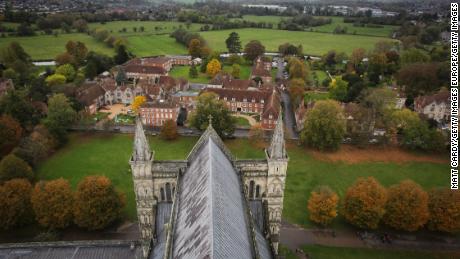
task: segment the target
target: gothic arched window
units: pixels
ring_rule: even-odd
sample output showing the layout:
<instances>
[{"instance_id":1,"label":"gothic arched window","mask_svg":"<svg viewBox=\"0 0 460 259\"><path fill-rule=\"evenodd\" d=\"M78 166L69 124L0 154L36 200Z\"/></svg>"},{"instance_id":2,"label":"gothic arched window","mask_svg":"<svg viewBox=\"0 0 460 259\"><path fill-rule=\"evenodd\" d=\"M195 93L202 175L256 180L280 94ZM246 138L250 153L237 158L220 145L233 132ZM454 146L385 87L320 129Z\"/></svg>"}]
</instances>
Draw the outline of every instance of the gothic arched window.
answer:
<instances>
[{"instance_id":1,"label":"gothic arched window","mask_svg":"<svg viewBox=\"0 0 460 259\"><path fill-rule=\"evenodd\" d=\"M161 201L165 201L165 197L164 188L160 188L160 191Z\"/></svg>"},{"instance_id":2,"label":"gothic arched window","mask_svg":"<svg viewBox=\"0 0 460 259\"><path fill-rule=\"evenodd\" d=\"M256 185L255 198L260 198L260 185Z\"/></svg>"}]
</instances>

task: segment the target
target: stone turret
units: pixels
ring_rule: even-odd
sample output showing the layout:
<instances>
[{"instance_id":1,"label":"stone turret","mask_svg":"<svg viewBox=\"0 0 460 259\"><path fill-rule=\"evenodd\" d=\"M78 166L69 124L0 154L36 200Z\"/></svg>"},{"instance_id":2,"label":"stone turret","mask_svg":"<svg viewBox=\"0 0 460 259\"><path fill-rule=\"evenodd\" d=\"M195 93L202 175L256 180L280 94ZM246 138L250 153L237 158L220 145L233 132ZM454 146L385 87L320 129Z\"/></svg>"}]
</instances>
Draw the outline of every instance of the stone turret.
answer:
<instances>
[{"instance_id":1,"label":"stone turret","mask_svg":"<svg viewBox=\"0 0 460 259\"><path fill-rule=\"evenodd\" d=\"M284 131L281 112L278 117L277 123L272 137L270 146L266 151L266 157L268 166L267 183L267 191L266 200L268 212L268 222L269 232L275 254L278 254L279 236L283 206L284 191L288 161L287 153L285 148Z\"/></svg>"},{"instance_id":2,"label":"stone turret","mask_svg":"<svg viewBox=\"0 0 460 259\"><path fill-rule=\"evenodd\" d=\"M139 223L139 227L141 234L141 240L144 258L146 258L150 252L151 247L151 243L153 236L155 224L155 217L156 201L153 192L153 182L152 167L154 154L151 150L143 129L141 119L138 117L136 121L133 151L130 161L136 199L137 214Z\"/></svg>"}]
</instances>

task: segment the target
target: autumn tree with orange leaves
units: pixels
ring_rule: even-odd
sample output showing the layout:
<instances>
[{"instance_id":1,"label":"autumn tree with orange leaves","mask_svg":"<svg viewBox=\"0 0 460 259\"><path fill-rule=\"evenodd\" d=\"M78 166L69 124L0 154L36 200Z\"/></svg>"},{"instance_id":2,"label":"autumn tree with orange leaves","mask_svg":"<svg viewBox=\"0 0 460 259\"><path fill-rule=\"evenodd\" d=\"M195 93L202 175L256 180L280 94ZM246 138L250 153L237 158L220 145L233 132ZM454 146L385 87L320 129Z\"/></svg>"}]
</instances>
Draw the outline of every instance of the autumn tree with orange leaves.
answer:
<instances>
[{"instance_id":1,"label":"autumn tree with orange leaves","mask_svg":"<svg viewBox=\"0 0 460 259\"><path fill-rule=\"evenodd\" d=\"M116 220L120 218L123 206L125 205L124 196L117 192L110 179L104 176L88 176L79 183L75 194L74 209L74 222L80 227L90 230L95 230L102 229L108 226Z\"/></svg>"},{"instance_id":2,"label":"autumn tree with orange leaves","mask_svg":"<svg viewBox=\"0 0 460 259\"><path fill-rule=\"evenodd\" d=\"M430 214L430 218L428 223L428 227L430 230L446 232L451 233L456 233L460 232L460 192L446 188L437 188L439 189L434 189L429 192L429 201L428 206Z\"/></svg>"},{"instance_id":3,"label":"autumn tree with orange leaves","mask_svg":"<svg viewBox=\"0 0 460 259\"><path fill-rule=\"evenodd\" d=\"M6 115L2 115L0 118L0 158L8 153L18 144L23 132L20 123L10 116Z\"/></svg>"},{"instance_id":4,"label":"autumn tree with orange leaves","mask_svg":"<svg viewBox=\"0 0 460 259\"><path fill-rule=\"evenodd\" d=\"M140 107L146 102L146 97L144 96L136 96L134 99L133 103L132 104L132 109L133 111L138 112Z\"/></svg>"},{"instance_id":5,"label":"autumn tree with orange leaves","mask_svg":"<svg viewBox=\"0 0 460 259\"><path fill-rule=\"evenodd\" d=\"M52 229L66 228L72 221L73 211L72 213L73 201L73 195L71 187L68 181L61 178L47 182L38 182L35 187L32 193L31 200L36 219L41 226Z\"/></svg>"},{"instance_id":6,"label":"autumn tree with orange leaves","mask_svg":"<svg viewBox=\"0 0 460 259\"><path fill-rule=\"evenodd\" d=\"M176 121L172 120L173 119L169 119L165 121L161 129L160 136L162 138L166 140L172 140L177 139L178 135L177 129L177 125Z\"/></svg>"},{"instance_id":7,"label":"autumn tree with orange leaves","mask_svg":"<svg viewBox=\"0 0 460 259\"><path fill-rule=\"evenodd\" d=\"M308 209L310 217L310 220L322 226L328 226L337 215L337 208L339 200L338 195L334 192L327 186L320 186L313 191L308 201Z\"/></svg>"},{"instance_id":8,"label":"autumn tree with orange leaves","mask_svg":"<svg viewBox=\"0 0 460 259\"><path fill-rule=\"evenodd\" d=\"M389 226L396 229L410 231L415 231L422 227L429 220L428 201L428 195L421 187L421 186L411 180L404 180L398 184L391 186L388 190L388 198L386 206L386 213L383 219L384 223Z\"/></svg>"},{"instance_id":9,"label":"autumn tree with orange leaves","mask_svg":"<svg viewBox=\"0 0 460 259\"><path fill-rule=\"evenodd\" d=\"M376 229L385 213L385 206L387 199L387 191L375 178L371 177L367 178L360 178L350 187L348 189L344 198L343 209L342 214L348 222L360 228L367 229Z\"/></svg>"},{"instance_id":10,"label":"autumn tree with orange leaves","mask_svg":"<svg viewBox=\"0 0 460 259\"><path fill-rule=\"evenodd\" d=\"M221 63L216 59L212 59L207 65L206 70L206 74L207 72L208 76L212 78L213 77L218 73L221 71Z\"/></svg>"},{"instance_id":11,"label":"autumn tree with orange leaves","mask_svg":"<svg viewBox=\"0 0 460 259\"><path fill-rule=\"evenodd\" d=\"M0 186L0 228L5 229L9 229L13 227L18 227L30 223L33 219L33 213L31 207L30 200L30 196L32 187L29 181L25 179L14 179L4 183L4 184Z\"/></svg>"}]
</instances>

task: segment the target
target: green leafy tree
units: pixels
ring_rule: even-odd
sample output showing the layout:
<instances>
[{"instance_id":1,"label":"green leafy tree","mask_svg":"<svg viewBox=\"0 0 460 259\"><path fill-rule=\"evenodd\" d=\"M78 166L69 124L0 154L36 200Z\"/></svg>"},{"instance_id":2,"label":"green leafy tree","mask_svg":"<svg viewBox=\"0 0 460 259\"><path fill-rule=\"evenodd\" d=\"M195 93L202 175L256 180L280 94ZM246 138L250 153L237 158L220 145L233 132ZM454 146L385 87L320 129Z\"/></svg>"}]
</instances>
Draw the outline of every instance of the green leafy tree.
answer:
<instances>
[{"instance_id":1,"label":"green leafy tree","mask_svg":"<svg viewBox=\"0 0 460 259\"><path fill-rule=\"evenodd\" d=\"M116 48L116 55L114 56L114 60L116 64L122 64L128 61L131 57L130 53L127 50L125 45L121 45Z\"/></svg>"},{"instance_id":2,"label":"green leafy tree","mask_svg":"<svg viewBox=\"0 0 460 259\"><path fill-rule=\"evenodd\" d=\"M311 110L307 112L304 127L301 133L301 141L309 146L322 150L337 150L344 137L346 124L342 109L336 101L330 100L323 100L317 102Z\"/></svg>"},{"instance_id":3,"label":"green leafy tree","mask_svg":"<svg viewBox=\"0 0 460 259\"><path fill-rule=\"evenodd\" d=\"M308 71L304 63L297 58L293 57L294 58L290 58L288 64L289 77L290 79L299 78L304 80L306 79L308 75Z\"/></svg>"},{"instance_id":4,"label":"green leafy tree","mask_svg":"<svg viewBox=\"0 0 460 259\"><path fill-rule=\"evenodd\" d=\"M66 83L67 79L64 75L60 74L55 74L48 76L45 80L48 86L55 86L62 85Z\"/></svg>"},{"instance_id":5,"label":"green leafy tree","mask_svg":"<svg viewBox=\"0 0 460 259\"><path fill-rule=\"evenodd\" d=\"M192 39L190 42L188 47L189 53L192 57L192 59L197 57L201 57L201 48L202 46L200 40L196 39Z\"/></svg>"},{"instance_id":6,"label":"green leafy tree","mask_svg":"<svg viewBox=\"0 0 460 259\"><path fill-rule=\"evenodd\" d=\"M69 64L64 64L66 65L62 65L57 68L55 73L59 75L63 75L66 79L66 80L70 82L74 80L76 75L76 72L73 66Z\"/></svg>"},{"instance_id":7,"label":"green leafy tree","mask_svg":"<svg viewBox=\"0 0 460 259\"><path fill-rule=\"evenodd\" d=\"M372 177L367 178L358 178L356 182L352 186L348 188L344 198L342 214L348 222L362 229L376 229L385 213L385 206L387 199L387 191L377 180Z\"/></svg>"},{"instance_id":8,"label":"green leafy tree","mask_svg":"<svg viewBox=\"0 0 460 259\"><path fill-rule=\"evenodd\" d=\"M232 135L235 129L236 119L232 116L231 116L230 112L223 101L217 99L217 95L213 93L209 92L205 92L199 96L197 100L196 109L191 119L191 125L196 128L201 130L205 130L208 126L209 122L209 117L212 116L212 126L221 137L228 137Z\"/></svg>"},{"instance_id":9,"label":"green leafy tree","mask_svg":"<svg viewBox=\"0 0 460 259\"><path fill-rule=\"evenodd\" d=\"M425 62L429 62L430 58L430 56L429 56L420 50L415 48L410 48L410 49L403 51L401 55L401 62L403 66L414 63Z\"/></svg>"},{"instance_id":10,"label":"green leafy tree","mask_svg":"<svg viewBox=\"0 0 460 259\"><path fill-rule=\"evenodd\" d=\"M232 66L232 70L231 75L235 78L240 78L240 65L236 64L233 64Z\"/></svg>"},{"instance_id":11,"label":"green leafy tree","mask_svg":"<svg viewBox=\"0 0 460 259\"><path fill-rule=\"evenodd\" d=\"M241 52L242 47L239 35L235 32L231 32L233 33L230 33L228 38L225 40L227 48L230 53L237 53Z\"/></svg>"},{"instance_id":12,"label":"green leafy tree","mask_svg":"<svg viewBox=\"0 0 460 259\"><path fill-rule=\"evenodd\" d=\"M245 51L245 57L248 61L252 62L258 57L264 54L265 52L265 46L262 45L260 41L256 40L253 40L248 43L245 46L244 53Z\"/></svg>"},{"instance_id":13,"label":"green leafy tree","mask_svg":"<svg viewBox=\"0 0 460 259\"><path fill-rule=\"evenodd\" d=\"M44 125L48 128L49 132L56 138L58 142L62 144L66 140L67 136L67 128L73 123L76 116L76 112L75 112L66 96L63 94L56 94L49 98L48 103L48 112L47 116L44 121Z\"/></svg>"},{"instance_id":14,"label":"green leafy tree","mask_svg":"<svg viewBox=\"0 0 460 259\"><path fill-rule=\"evenodd\" d=\"M386 225L399 230L411 231L415 231L425 225L429 218L428 201L428 194L417 184L411 180L405 180L398 184L391 186L388 190L388 199L386 205L386 213L383 220Z\"/></svg>"},{"instance_id":15,"label":"green leafy tree","mask_svg":"<svg viewBox=\"0 0 460 259\"><path fill-rule=\"evenodd\" d=\"M340 78L336 78L331 81L331 82L329 86L329 94L331 98L341 102L345 102L347 100L348 92L348 82L347 82Z\"/></svg>"},{"instance_id":16,"label":"green leafy tree","mask_svg":"<svg viewBox=\"0 0 460 259\"><path fill-rule=\"evenodd\" d=\"M0 162L0 182L4 182L16 178L25 178L31 180L34 178L34 175L31 167L23 160L19 158L12 154L11 154L4 157Z\"/></svg>"},{"instance_id":17,"label":"green leafy tree","mask_svg":"<svg viewBox=\"0 0 460 259\"><path fill-rule=\"evenodd\" d=\"M41 226L52 229L64 228L70 225L72 221L73 213L72 209L73 207L73 193L70 185L68 181L61 178L47 182L38 182L32 192L31 201L35 216L36 219Z\"/></svg>"},{"instance_id":18,"label":"green leafy tree","mask_svg":"<svg viewBox=\"0 0 460 259\"><path fill-rule=\"evenodd\" d=\"M31 125L36 123L38 115L36 111L32 105L27 99L27 93L23 91L16 90L10 91L4 96L0 100L0 113L9 115L15 119L20 123L22 128L26 128Z\"/></svg>"},{"instance_id":19,"label":"green leafy tree","mask_svg":"<svg viewBox=\"0 0 460 259\"><path fill-rule=\"evenodd\" d=\"M110 225L116 220L120 218L124 204L124 197L116 191L110 179L104 176L87 176L78 185L77 190L75 194L74 207L73 206L74 221L78 226L89 230L95 230L102 229Z\"/></svg>"},{"instance_id":20,"label":"green leafy tree","mask_svg":"<svg viewBox=\"0 0 460 259\"><path fill-rule=\"evenodd\" d=\"M196 68L195 64L192 64L189 70L189 77L192 78L197 78L198 76L198 72Z\"/></svg>"},{"instance_id":21,"label":"green leafy tree","mask_svg":"<svg viewBox=\"0 0 460 259\"><path fill-rule=\"evenodd\" d=\"M323 226L329 226L333 219L337 217L337 210L339 199L338 195L334 192L327 186L321 186L312 191L308 203L308 208L310 219L314 222Z\"/></svg>"},{"instance_id":22,"label":"green leafy tree","mask_svg":"<svg viewBox=\"0 0 460 259\"><path fill-rule=\"evenodd\" d=\"M33 212L31 207L30 198L32 187L29 181L24 179L14 179L4 183L4 184L0 186L0 228L5 229L10 229L14 227L18 227L30 223L33 219Z\"/></svg>"}]
</instances>

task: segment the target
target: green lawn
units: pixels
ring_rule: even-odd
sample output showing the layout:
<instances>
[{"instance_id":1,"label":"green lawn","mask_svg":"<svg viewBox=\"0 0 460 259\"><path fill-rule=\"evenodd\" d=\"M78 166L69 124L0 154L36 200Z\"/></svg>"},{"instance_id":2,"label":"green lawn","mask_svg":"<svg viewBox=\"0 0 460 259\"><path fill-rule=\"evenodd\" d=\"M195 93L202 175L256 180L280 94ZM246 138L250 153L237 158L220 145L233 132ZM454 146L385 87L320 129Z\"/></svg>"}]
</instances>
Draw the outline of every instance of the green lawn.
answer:
<instances>
[{"instance_id":1,"label":"green lawn","mask_svg":"<svg viewBox=\"0 0 460 259\"><path fill-rule=\"evenodd\" d=\"M353 26L353 23L343 23L344 17L326 17L332 19L332 23L315 27L312 27L313 31L321 32L325 32L332 33L337 26L346 27L347 29L347 34L352 34L363 35L383 37L390 37L393 31L397 30L399 26L383 25L385 26L382 28L357 27Z\"/></svg>"},{"instance_id":2,"label":"green lawn","mask_svg":"<svg viewBox=\"0 0 460 259\"><path fill-rule=\"evenodd\" d=\"M306 102L313 100L314 101L329 99L329 93L327 92L316 92L310 91L312 92L306 92L304 98Z\"/></svg>"},{"instance_id":3,"label":"green lawn","mask_svg":"<svg viewBox=\"0 0 460 259\"><path fill-rule=\"evenodd\" d=\"M328 33L305 32L281 30L259 29L248 28L244 29L213 31L201 32L201 34L207 41L213 50L222 51L226 51L225 40L232 31L238 32L243 46L251 40L259 40L265 46L267 51L277 51L279 46L287 42L297 45L302 44L304 53L308 55L323 55L328 51L333 49L339 52L345 52L350 55L352 50L359 47L369 50L374 48L375 43L383 40L388 41L393 41L390 39L384 39L380 37L353 35L339 35Z\"/></svg>"},{"instance_id":4,"label":"green lawn","mask_svg":"<svg viewBox=\"0 0 460 259\"><path fill-rule=\"evenodd\" d=\"M250 123L249 122L246 118L240 117L234 117L236 118L236 122L237 126L248 127L250 127Z\"/></svg>"},{"instance_id":5,"label":"green lawn","mask_svg":"<svg viewBox=\"0 0 460 259\"><path fill-rule=\"evenodd\" d=\"M141 57L157 55L174 54L188 54L188 51L186 47L176 42L174 38L169 37L169 35L159 35L141 36L136 36L125 37L128 41L130 51L131 51L137 56L143 56Z\"/></svg>"},{"instance_id":6,"label":"green lawn","mask_svg":"<svg viewBox=\"0 0 460 259\"><path fill-rule=\"evenodd\" d=\"M104 44L97 41L89 35L80 33L72 33L68 34L60 34L56 37L52 35L44 35L28 37L14 37L0 38L0 49L6 47L10 43L15 41L21 44L21 45L25 50L34 60L53 59L59 54L64 53L66 43L70 40L83 42L90 51L94 51L112 56L114 55L114 50L108 47Z\"/></svg>"},{"instance_id":7,"label":"green lawn","mask_svg":"<svg viewBox=\"0 0 460 259\"><path fill-rule=\"evenodd\" d=\"M191 31L199 31L201 24L191 24L190 28L187 29L186 23L167 21L115 21L111 22L108 22L104 24L98 23L90 23L89 26L90 29L101 28L106 29L115 35L126 36L139 35L164 34L168 34L181 27L188 30ZM144 31L142 32L138 29L142 26L144 27ZM121 32L122 28L126 28L126 32ZM138 31L134 31L134 27L136 27Z\"/></svg>"},{"instance_id":8,"label":"green lawn","mask_svg":"<svg viewBox=\"0 0 460 259\"><path fill-rule=\"evenodd\" d=\"M412 179L426 188L438 186L446 186L449 182L449 165L416 162L400 164L392 163L367 163L351 164L327 162L316 160L302 148L291 144L287 146L290 158L286 186L283 216L290 222L307 227L314 226L308 219L306 207L309 194L315 186L327 184L342 197L345 191L358 177L373 176L386 186L397 183L402 180L408 178ZM96 174L105 175L111 179L117 188L125 193L127 198L127 206L125 212L129 219L135 219L136 215L133 188L128 162L132 149L132 135L124 134L95 134L73 133L68 144L38 167L38 179L53 179L61 177L68 179L74 187L84 176ZM157 137L149 137L150 143L155 152L155 159L184 159L195 143L197 138L182 137L175 141L170 142L164 141ZM235 139L226 141L227 145L237 157L242 159L261 158L265 156L262 149L248 144L247 139ZM339 218L333 223L334 227L342 228L349 225L344 223L343 219Z\"/></svg>"},{"instance_id":9,"label":"green lawn","mask_svg":"<svg viewBox=\"0 0 460 259\"><path fill-rule=\"evenodd\" d=\"M303 246L303 251L308 254L308 258L323 259L330 259L334 258L347 259L389 259L387 258L396 259L411 259L428 258L432 259L451 258L458 258L460 255L458 252L439 252L421 251L399 250L391 250L364 248L331 247L316 245L309 245L307 246ZM295 259L297 257L291 253L287 258Z\"/></svg>"},{"instance_id":10,"label":"green lawn","mask_svg":"<svg viewBox=\"0 0 460 259\"><path fill-rule=\"evenodd\" d=\"M197 67L198 74L198 78L190 78L189 76L189 72L190 66L174 66L169 73L170 76L178 78L185 78L191 82L196 83L208 83L210 79L207 75L206 73L202 73L199 71L201 67Z\"/></svg>"}]
</instances>

